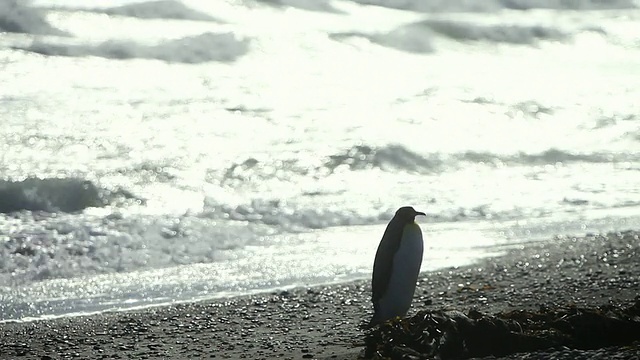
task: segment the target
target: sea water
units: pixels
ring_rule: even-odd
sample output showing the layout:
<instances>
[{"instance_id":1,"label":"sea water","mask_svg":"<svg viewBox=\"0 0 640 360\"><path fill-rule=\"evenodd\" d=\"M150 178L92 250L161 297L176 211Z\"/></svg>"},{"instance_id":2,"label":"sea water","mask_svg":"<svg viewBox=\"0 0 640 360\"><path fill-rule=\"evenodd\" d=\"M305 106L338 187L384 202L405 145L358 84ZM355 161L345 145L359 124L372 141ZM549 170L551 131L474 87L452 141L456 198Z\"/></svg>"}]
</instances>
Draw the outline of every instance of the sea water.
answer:
<instances>
[{"instance_id":1,"label":"sea water","mask_svg":"<svg viewBox=\"0 0 640 360\"><path fill-rule=\"evenodd\" d=\"M373 258L384 227L399 206L411 205L428 215L418 219L425 236L424 271L462 265L535 241L553 241L553 235L620 230L639 226L640 215L640 4L636 1L437 1L407 0L157 1L1 0L0 5L0 320L24 320L213 298L370 277Z\"/></svg>"}]
</instances>

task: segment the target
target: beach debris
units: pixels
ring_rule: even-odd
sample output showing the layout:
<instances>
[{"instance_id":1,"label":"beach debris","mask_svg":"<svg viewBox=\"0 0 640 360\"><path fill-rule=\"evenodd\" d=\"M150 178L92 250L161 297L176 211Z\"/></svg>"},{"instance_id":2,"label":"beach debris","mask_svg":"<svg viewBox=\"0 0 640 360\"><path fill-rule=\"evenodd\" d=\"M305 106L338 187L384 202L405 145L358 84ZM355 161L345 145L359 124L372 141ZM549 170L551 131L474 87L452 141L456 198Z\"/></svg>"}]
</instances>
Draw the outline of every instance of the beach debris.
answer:
<instances>
[{"instance_id":1,"label":"beach debris","mask_svg":"<svg viewBox=\"0 0 640 360\"><path fill-rule=\"evenodd\" d=\"M626 307L622 305L604 305L593 308L580 307L572 305L556 308L541 306L538 311L516 310L490 315L484 314L474 309L470 310L465 314L458 311L436 310L424 310L411 317L403 319L397 318L369 330L366 336L366 344L365 357L369 359L433 359L459 359L489 356L503 356L514 353L551 349L567 348L584 350L601 348L609 346L630 344L640 341L640 297L633 305Z\"/></svg>"}]
</instances>

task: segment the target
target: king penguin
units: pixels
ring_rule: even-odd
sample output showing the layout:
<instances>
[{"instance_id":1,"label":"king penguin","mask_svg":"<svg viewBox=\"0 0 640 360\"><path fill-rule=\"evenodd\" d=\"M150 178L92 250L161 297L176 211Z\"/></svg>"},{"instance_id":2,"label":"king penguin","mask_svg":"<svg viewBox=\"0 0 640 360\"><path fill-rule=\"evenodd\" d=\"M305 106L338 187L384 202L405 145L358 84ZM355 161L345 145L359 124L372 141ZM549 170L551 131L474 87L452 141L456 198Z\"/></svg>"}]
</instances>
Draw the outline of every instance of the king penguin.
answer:
<instances>
[{"instance_id":1,"label":"king penguin","mask_svg":"<svg viewBox=\"0 0 640 360\"><path fill-rule=\"evenodd\" d=\"M405 316L411 304L415 290L418 275L420 270L423 254L423 239L421 229L415 222L415 215L425 215L425 213L416 211L413 207L406 206L398 209L386 228L377 250L373 267L372 286L372 298L374 313L370 325L375 325L399 316Z\"/></svg>"}]
</instances>

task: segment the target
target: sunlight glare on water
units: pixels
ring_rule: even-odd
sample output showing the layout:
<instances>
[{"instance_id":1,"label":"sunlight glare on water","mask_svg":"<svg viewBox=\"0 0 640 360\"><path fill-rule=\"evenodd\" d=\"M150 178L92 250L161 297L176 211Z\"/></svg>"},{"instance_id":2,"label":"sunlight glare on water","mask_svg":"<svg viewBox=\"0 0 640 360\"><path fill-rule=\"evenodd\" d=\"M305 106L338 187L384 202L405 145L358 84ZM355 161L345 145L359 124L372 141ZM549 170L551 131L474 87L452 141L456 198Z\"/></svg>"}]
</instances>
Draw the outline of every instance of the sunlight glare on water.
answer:
<instances>
[{"instance_id":1,"label":"sunlight glare on water","mask_svg":"<svg viewBox=\"0 0 640 360\"><path fill-rule=\"evenodd\" d=\"M11 0L0 4L0 308L1 319L18 319L220 297L370 277L372 259L385 226L398 207L411 204L429 215L421 223L425 236L424 271L463 265L533 241L549 241L553 235L616 230L635 226L640 198L640 138L638 130L640 67L638 5L624 2L512 2L332 1L116 1L38 0L27 4Z\"/></svg>"}]
</instances>

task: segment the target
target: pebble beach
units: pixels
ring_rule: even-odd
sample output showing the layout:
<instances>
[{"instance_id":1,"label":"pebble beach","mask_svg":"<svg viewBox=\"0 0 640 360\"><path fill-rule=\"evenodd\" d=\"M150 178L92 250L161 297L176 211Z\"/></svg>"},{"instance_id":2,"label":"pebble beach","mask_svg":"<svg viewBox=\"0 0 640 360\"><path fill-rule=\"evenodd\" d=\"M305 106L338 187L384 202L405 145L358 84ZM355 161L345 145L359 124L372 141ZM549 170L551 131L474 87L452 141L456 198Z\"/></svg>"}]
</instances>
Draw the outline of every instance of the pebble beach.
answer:
<instances>
[{"instance_id":1,"label":"pebble beach","mask_svg":"<svg viewBox=\"0 0 640 360\"><path fill-rule=\"evenodd\" d=\"M177 304L170 306L30 322L1 324L0 359L174 359L197 358L228 359L357 359L364 354L364 325L371 315L369 281L357 281L349 283L296 289L215 301ZM640 248L639 233L634 230L603 235L588 234L582 237L557 236L549 241L523 245L504 256L484 260L474 265L421 274L410 315L419 310L444 309L464 312L474 309L488 314L511 310L573 305L589 307L610 304L630 306L638 299L640 284L640 271L637 259ZM511 354L500 359L637 359L640 355L640 343L597 349L550 349L543 352Z\"/></svg>"}]
</instances>

